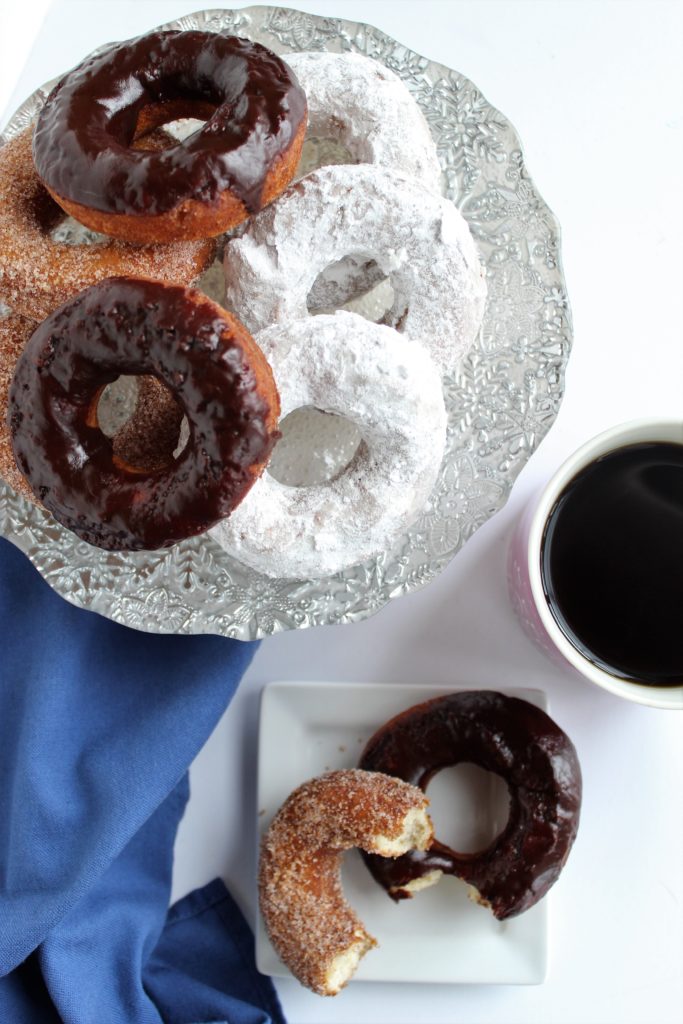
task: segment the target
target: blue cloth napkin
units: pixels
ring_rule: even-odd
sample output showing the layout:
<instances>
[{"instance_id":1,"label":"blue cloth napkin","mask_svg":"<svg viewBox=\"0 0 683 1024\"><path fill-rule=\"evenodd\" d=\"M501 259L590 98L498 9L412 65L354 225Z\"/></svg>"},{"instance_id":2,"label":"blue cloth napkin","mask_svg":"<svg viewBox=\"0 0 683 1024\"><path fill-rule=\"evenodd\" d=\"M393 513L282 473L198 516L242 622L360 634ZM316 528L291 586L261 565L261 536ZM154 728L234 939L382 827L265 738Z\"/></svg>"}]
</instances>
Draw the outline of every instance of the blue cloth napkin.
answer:
<instances>
[{"instance_id":1,"label":"blue cloth napkin","mask_svg":"<svg viewBox=\"0 0 683 1024\"><path fill-rule=\"evenodd\" d=\"M73 607L52 592L23 555L5 541L0 541L0 1023L5 1024L223 1024L285 1024L272 983L255 971L252 934L222 882L217 880L168 909L174 837L188 797L187 767L210 734L252 658L256 646L218 637L153 636L134 631Z\"/></svg>"}]
</instances>

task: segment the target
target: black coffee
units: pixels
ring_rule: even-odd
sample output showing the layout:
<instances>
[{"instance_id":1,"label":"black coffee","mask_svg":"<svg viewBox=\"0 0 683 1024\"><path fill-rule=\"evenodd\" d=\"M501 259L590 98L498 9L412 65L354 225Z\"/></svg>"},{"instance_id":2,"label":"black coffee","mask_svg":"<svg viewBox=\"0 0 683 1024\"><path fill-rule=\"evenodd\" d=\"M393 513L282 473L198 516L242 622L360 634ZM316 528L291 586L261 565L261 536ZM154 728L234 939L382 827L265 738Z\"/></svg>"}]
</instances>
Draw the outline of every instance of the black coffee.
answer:
<instances>
[{"instance_id":1,"label":"black coffee","mask_svg":"<svg viewBox=\"0 0 683 1024\"><path fill-rule=\"evenodd\" d=\"M683 445L668 443L645 443L626 446L604 455L577 474L560 495L549 516L542 543L541 562L543 585L551 612L568 640L590 661L616 676L649 685L674 685L683 683Z\"/></svg>"}]
</instances>

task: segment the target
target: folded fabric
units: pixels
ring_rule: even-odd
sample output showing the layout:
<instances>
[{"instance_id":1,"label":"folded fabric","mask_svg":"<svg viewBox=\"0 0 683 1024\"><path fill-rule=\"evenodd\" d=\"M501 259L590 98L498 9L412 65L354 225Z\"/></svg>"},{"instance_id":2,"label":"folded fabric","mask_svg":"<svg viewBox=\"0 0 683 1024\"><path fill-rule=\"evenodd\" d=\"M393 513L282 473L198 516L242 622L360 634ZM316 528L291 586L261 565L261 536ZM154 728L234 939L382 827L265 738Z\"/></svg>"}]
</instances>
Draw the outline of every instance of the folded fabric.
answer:
<instances>
[{"instance_id":1,"label":"folded fabric","mask_svg":"<svg viewBox=\"0 0 683 1024\"><path fill-rule=\"evenodd\" d=\"M280 1024L283 1019L272 984L255 971L251 932L220 881L182 900L167 915L174 838L187 798L187 768L225 709L257 646L217 637L156 636L139 633L73 607L52 592L22 554L0 540L0 976L0 1022L47 1024L53 1020L76 1024L194 1024L228 1021L232 1024Z\"/></svg>"}]
</instances>

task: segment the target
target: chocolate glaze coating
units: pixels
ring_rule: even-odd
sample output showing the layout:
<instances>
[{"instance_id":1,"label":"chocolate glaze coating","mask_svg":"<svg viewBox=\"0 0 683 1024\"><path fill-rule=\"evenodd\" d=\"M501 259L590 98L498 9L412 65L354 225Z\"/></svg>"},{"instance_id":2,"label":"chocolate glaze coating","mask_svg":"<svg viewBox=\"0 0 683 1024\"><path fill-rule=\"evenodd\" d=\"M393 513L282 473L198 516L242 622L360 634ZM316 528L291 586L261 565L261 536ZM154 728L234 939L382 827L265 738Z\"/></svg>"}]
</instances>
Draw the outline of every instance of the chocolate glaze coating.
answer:
<instances>
[{"instance_id":1,"label":"chocolate glaze coating","mask_svg":"<svg viewBox=\"0 0 683 1024\"><path fill-rule=\"evenodd\" d=\"M38 174L52 192L82 206L109 213L154 214L168 212L190 197L210 203L229 188L251 213L260 209L264 178L277 157L289 146L306 114L306 98L293 73L279 57L258 43L224 35L197 31L159 31L118 45L87 60L64 77L50 94L37 120L32 148ZM173 117L178 117L177 102L197 104L197 117L210 116L205 125L187 139L158 154L131 149L141 115L146 108L155 108L155 123L164 123L158 109L168 105Z\"/></svg>"},{"instance_id":2,"label":"chocolate glaze coating","mask_svg":"<svg viewBox=\"0 0 683 1024\"><path fill-rule=\"evenodd\" d=\"M15 460L37 497L56 519L90 544L113 550L156 549L202 532L229 513L251 486L278 436L273 426L278 413L263 396L264 382L273 382L268 365L246 330L232 316L194 290L143 279L111 278L87 289L52 313L34 332L17 363L9 397L8 413ZM111 442L96 425L96 407L102 388L121 375L153 375L168 387L189 420L190 440L172 464L148 473L127 465L115 456ZM255 353L261 364L255 372Z\"/></svg>"},{"instance_id":3,"label":"chocolate glaze coating","mask_svg":"<svg viewBox=\"0 0 683 1024\"><path fill-rule=\"evenodd\" d=\"M546 713L529 703L491 691L465 691L431 700L406 710L380 728L370 739L358 764L362 769L395 775L423 789L440 769L469 761L504 778L510 794L510 817L504 830L484 851L461 855L435 839L427 852L414 851L392 861L364 854L364 859L374 878L396 900L412 896L403 886L436 870L458 877L474 887L499 920L519 914L539 901L557 879L571 848L578 828L582 786L580 769L574 745Z\"/></svg>"}]
</instances>

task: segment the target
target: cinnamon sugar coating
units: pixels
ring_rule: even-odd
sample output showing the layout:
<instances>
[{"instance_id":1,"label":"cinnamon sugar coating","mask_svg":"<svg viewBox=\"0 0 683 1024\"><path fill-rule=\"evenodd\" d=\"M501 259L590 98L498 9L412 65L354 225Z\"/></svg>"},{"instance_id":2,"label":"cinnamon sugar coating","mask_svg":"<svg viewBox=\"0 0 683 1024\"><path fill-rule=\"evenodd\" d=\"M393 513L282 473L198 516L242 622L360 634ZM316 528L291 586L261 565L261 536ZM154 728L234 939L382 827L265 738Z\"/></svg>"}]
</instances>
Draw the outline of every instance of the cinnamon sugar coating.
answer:
<instances>
[{"instance_id":1,"label":"cinnamon sugar coating","mask_svg":"<svg viewBox=\"0 0 683 1024\"><path fill-rule=\"evenodd\" d=\"M130 417L112 439L113 455L123 462L140 470L151 471L163 469L172 462L178 441L183 412L167 388L156 377L142 376L137 379L137 391L135 407Z\"/></svg>"},{"instance_id":2,"label":"cinnamon sugar coating","mask_svg":"<svg viewBox=\"0 0 683 1024\"><path fill-rule=\"evenodd\" d=\"M12 487L25 498L37 503L30 488L23 475L17 468L13 453L7 416L8 396L16 362L36 327L35 323L17 314L0 315L0 476Z\"/></svg>"},{"instance_id":3,"label":"cinnamon sugar coating","mask_svg":"<svg viewBox=\"0 0 683 1024\"><path fill-rule=\"evenodd\" d=\"M431 825L425 811L428 801L420 790L400 780L378 773L352 769L330 772L303 784L286 799L263 839L259 869L259 895L261 911L268 933L279 956L301 983L320 995L333 995L346 983L361 956L376 943L344 896L339 875L343 851L355 847L382 855L396 856L411 847L426 848L432 838ZM347 977L340 977L339 962L345 962Z\"/></svg>"},{"instance_id":4,"label":"cinnamon sugar coating","mask_svg":"<svg viewBox=\"0 0 683 1024\"><path fill-rule=\"evenodd\" d=\"M14 311L37 322L41 321L57 307L88 286L107 277L123 275L153 278L166 283L190 284L210 263L216 250L212 239L139 246L108 238L92 244L66 244L54 241L50 233L66 216L41 183L35 170L31 153L32 129L28 128L0 148L0 293ZM160 148L169 141L163 132L143 140L146 148Z\"/></svg>"}]
</instances>

